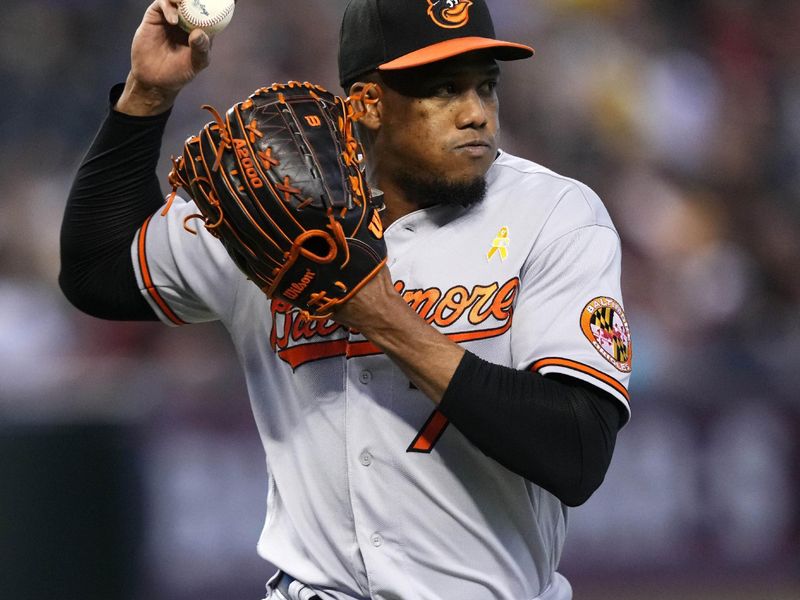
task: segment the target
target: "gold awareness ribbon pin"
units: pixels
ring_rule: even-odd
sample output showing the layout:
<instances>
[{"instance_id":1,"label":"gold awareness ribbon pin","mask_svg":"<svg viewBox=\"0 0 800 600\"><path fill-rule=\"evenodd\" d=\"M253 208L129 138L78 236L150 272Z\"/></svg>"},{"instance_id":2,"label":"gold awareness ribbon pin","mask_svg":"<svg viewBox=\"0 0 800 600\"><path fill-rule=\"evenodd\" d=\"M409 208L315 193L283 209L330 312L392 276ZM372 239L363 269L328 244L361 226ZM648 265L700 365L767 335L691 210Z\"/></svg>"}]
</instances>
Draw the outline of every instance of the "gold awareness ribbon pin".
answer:
<instances>
[{"instance_id":1,"label":"gold awareness ribbon pin","mask_svg":"<svg viewBox=\"0 0 800 600\"><path fill-rule=\"evenodd\" d=\"M498 233L497 237L492 241L492 246L487 255L487 259L489 262L496 253L499 253L502 262L508 257L508 248L510 243L508 227L502 227Z\"/></svg>"}]
</instances>

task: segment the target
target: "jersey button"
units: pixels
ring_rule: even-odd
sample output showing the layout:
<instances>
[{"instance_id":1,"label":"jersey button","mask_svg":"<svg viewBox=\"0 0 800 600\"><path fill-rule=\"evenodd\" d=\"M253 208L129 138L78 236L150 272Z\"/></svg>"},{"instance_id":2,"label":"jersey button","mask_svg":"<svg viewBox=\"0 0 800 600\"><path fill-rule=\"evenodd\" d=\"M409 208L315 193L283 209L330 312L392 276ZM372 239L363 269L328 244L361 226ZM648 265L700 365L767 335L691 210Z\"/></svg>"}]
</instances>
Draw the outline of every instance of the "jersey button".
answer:
<instances>
[{"instance_id":1,"label":"jersey button","mask_svg":"<svg viewBox=\"0 0 800 600\"><path fill-rule=\"evenodd\" d=\"M365 451L360 454L360 462L363 466L367 467L371 465L373 458L372 456L369 452Z\"/></svg>"},{"instance_id":2,"label":"jersey button","mask_svg":"<svg viewBox=\"0 0 800 600\"><path fill-rule=\"evenodd\" d=\"M383 545L383 538L378 534L377 533L372 535L370 539L373 546L377 548Z\"/></svg>"},{"instance_id":3,"label":"jersey button","mask_svg":"<svg viewBox=\"0 0 800 600\"><path fill-rule=\"evenodd\" d=\"M363 384L365 385L370 383L372 379L372 374L370 371L366 370L362 370L359 375L359 381Z\"/></svg>"}]
</instances>

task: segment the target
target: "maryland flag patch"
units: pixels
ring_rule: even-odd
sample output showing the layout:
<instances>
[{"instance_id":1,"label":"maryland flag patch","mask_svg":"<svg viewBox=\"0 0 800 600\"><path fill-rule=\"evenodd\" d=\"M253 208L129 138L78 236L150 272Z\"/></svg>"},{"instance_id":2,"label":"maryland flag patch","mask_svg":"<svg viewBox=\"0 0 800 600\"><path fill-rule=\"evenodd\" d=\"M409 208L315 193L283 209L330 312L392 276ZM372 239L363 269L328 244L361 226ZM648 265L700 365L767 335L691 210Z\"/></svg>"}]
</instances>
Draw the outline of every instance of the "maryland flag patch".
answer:
<instances>
[{"instance_id":1,"label":"maryland flag patch","mask_svg":"<svg viewBox=\"0 0 800 600\"><path fill-rule=\"evenodd\" d=\"M614 299L607 297L597 297L589 302L582 311L580 323L583 333L596 350L619 371L627 373L631 371L632 353L632 342L629 327L621 305Z\"/></svg>"}]
</instances>

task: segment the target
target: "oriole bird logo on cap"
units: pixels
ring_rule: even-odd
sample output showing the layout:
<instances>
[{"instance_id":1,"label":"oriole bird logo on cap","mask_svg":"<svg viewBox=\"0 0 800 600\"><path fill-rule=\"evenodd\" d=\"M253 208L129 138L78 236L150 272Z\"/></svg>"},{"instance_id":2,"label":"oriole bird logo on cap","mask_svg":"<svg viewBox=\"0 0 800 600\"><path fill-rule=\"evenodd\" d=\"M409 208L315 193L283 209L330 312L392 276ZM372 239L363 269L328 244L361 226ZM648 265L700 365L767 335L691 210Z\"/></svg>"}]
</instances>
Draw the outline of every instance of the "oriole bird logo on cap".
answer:
<instances>
[{"instance_id":1,"label":"oriole bird logo on cap","mask_svg":"<svg viewBox=\"0 0 800 600\"><path fill-rule=\"evenodd\" d=\"M469 20L469 9L473 3L471 0L428 0L428 14L431 18L439 27L451 29L461 27L467 24Z\"/></svg>"}]
</instances>

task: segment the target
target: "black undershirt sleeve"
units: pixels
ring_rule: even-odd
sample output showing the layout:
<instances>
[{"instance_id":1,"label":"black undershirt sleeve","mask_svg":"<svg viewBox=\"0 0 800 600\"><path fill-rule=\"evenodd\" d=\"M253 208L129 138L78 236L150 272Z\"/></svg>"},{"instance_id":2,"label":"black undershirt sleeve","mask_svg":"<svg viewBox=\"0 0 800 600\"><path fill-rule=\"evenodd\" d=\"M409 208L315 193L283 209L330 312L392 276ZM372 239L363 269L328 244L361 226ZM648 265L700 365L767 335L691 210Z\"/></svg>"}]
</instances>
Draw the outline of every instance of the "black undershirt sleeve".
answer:
<instances>
[{"instance_id":1,"label":"black undershirt sleeve","mask_svg":"<svg viewBox=\"0 0 800 600\"><path fill-rule=\"evenodd\" d=\"M169 112L153 117L134 117L110 110L90 148L79 167L69 194L61 229L61 266L59 284L67 299L81 311L100 318L118 320L157 320L156 315L138 290L129 248L143 221L163 204L163 196L156 174L162 138ZM112 88L110 100L113 107L122 90L121 84Z\"/></svg>"},{"instance_id":2,"label":"black undershirt sleeve","mask_svg":"<svg viewBox=\"0 0 800 600\"><path fill-rule=\"evenodd\" d=\"M567 376L543 376L535 372L521 371L487 362L467 351L453 377L438 409L480 450L507 468L552 493L568 506L576 506L585 502L603 481L613 453L617 433L623 419L618 401L595 386Z\"/></svg>"}]
</instances>

